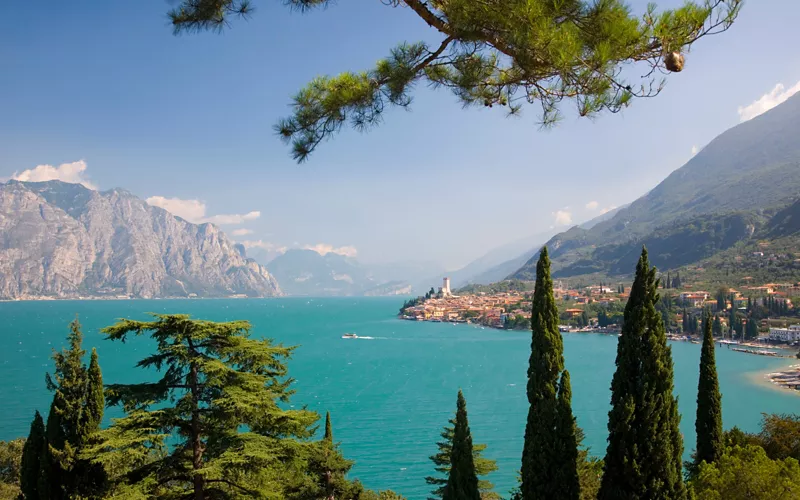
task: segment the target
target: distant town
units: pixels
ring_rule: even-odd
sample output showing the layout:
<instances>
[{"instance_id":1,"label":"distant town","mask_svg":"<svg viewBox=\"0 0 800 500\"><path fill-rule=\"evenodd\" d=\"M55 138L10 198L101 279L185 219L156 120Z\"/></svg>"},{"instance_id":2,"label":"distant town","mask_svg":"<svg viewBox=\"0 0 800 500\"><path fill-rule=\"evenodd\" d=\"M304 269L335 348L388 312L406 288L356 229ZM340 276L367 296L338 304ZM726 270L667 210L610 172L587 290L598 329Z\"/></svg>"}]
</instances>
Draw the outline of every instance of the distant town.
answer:
<instances>
[{"instance_id":1,"label":"distant town","mask_svg":"<svg viewBox=\"0 0 800 500\"><path fill-rule=\"evenodd\" d=\"M800 297L800 283L772 283L743 287L739 290L727 287L713 292L681 286L680 279L666 278L661 295L660 307L668 331L672 336L689 337L697 336L703 311L710 310L714 316L714 333L721 338L739 342L756 341L789 344L800 344L800 323L799 311L791 299ZM425 295L406 301L400 311L400 317L407 320L441 322L467 323L502 329L530 329L532 284L519 290L455 293L451 290L449 278L444 278L440 289L428 291ZM629 291L624 285L597 284L579 288L568 288L556 280L554 290L559 310L562 331L583 331L616 333L620 331L622 316Z\"/></svg>"}]
</instances>

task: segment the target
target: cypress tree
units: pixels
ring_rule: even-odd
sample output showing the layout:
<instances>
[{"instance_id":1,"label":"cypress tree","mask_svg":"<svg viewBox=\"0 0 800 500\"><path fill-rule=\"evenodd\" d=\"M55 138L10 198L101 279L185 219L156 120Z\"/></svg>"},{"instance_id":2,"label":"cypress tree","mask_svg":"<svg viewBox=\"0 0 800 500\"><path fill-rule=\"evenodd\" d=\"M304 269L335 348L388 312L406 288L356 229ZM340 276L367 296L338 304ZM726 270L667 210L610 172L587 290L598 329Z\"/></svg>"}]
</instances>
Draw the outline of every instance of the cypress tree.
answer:
<instances>
[{"instance_id":1,"label":"cypress tree","mask_svg":"<svg viewBox=\"0 0 800 500\"><path fill-rule=\"evenodd\" d=\"M474 464L472 439L468 422L466 403L462 391L459 389L457 401L456 423L455 424L451 454L451 465L448 480L442 495L442 500L481 500L477 475Z\"/></svg>"},{"instance_id":2,"label":"cypress tree","mask_svg":"<svg viewBox=\"0 0 800 500\"><path fill-rule=\"evenodd\" d=\"M563 342L558 326L558 311L554 299L548 251L545 246L540 253L532 307L532 341L528 372L527 396L530 404L525 433L522 461L520 492L524 500L545 499L549 500L576 499L574 492L579 490L577 483L567 485L560 481L576 478L577 464L575 460L562 460L566 456L570 456L578 450L566 450L574 444L562 442L563 437L570 432L562 426L575 427L570 405L559 405L559 379L564 371ZM570 380L567 375L567 389Z\"/></svg>"},{"instance_id":3,"label":"cypress tree","mask_svg":"<svg viewBox=\"0 0 800 500\"><path fill-rule=\"evenodd\" d=\"M297 474L299 483L288 489L287 498L300 500L313 499L336 499L343 500L358 499L363 492L363 488L360 483L347 481L346 476L354 464L342 456L338 446L334 441L330 417L330 413L326 411L325 431L322 439L311 447L309 456L302 472Z\"/></svg>"},{"instance_id":4,"label":"cypress tree","mask_svg":"<svg viewBox=\"0 0 800 500\"><path fill-rule=\"evenodd\" d=\"M441 434L442 441L437 443L438 453L428 458L433 462L436 471L444 477L436 477L430 476L425 478L427 483L435 487L429 500L434 500L442 496L449 477L451 465L451 458L456 421L455 416L449 420L449 425L445 426ZM483 500L493 499L497 500L501 498L493 491L494 486L490 481L480 478L498 469L496 461L482 456L483 451L487 448L487 444L473 443L473 461L478 478L478 487Z\"/></svg>"},{"instance_id":5,"label":"cypress tree","mask_svg":"<svg viewBox=\"0 0 800 500\"><path fill-rule=\"evenodd\" d=\"M46 425L46 443L41 461L42 465L39 488L40 495L51 500L58 500L76 495L79 480L74 470L85 437L83 415L86 394L87 372L83 359L85 352L82 348L82 338L81 326L77 319L71 323L68 338L69 347L53 354L55 369L52 376L48 373L46 377L47 388L54 393Z\"/></svg>"},{"instance_id":6,"label":"cypress tree","mask_svg":"<svg viewBox=\"0 0 800 500\"><path fill-rule=\"evenodd\" d=\"M759 333L757 320L751 316L748 320L746 327L746 337L749 339L753 339L757 338Z\"/></svg>"},{"instance_id":7,"label":"cypress tree","mask_svg":"<svg viewBox=\"0 0 800 500\"><path fill-rule=\"evenodd\" d=\"M695 456L695 464L698 465L704 461L710 464L718 461L724 451L721 398L715 361L715 347L711 329L710 315L707 314L704 323L704 331L700 365L697 401L697 410L695 426L697 437Z\"/></svg>"},{"instance_id":8,"label":"cypress tree","mask_svg":"<svg viewBox=\"0 0 800 500\"><path fill-rule=\"evenodd\" d=\"M333 442L332 427L330 417L330 413L326 412L325 428L323 440L327 442L332 444Z\"/></svg>"},{"instance_id":9,"label":"cypress tree","mask_svg":"<svg viewBox=\"0 0 800 500\"><path fill-rule=\"evenodd\" d=\"M604 465L604 474L598 496L598 500L622 500L655 499L684 500L687 494L683 481L681 458L683 447L679 426L680 417L678 413L677 401L673 394L673 364L663 323L656 309L658 299L656 270L649 265L647 250L643 249L630 297L625 309L622 333L619 337L615 371L611 386L612 393L608 427L609 431L608 444Z\"/></svg>"},{"instance_id":10,"label":"cypress tree","mask_svg":"<svg viewBox=\"0 0 800 500\"><path fill-rule=\"evenodd\" d=\"M87 373L87 380L85 398L85 403L83 411L83 423L81 445L85 447L96 440L95 434L100 430L104 412L105 400L102 375L96 350L92 348L89 367ZM83 458L76 464L75 471L78 483L78 491L85 496L100 496L107 485L108 478L105 470L102 465Z\"/></svg>"},{"instance_id":11,"label":"cypress tree","mask_svg":"<svg viewBox=\"0 0 800 500\"><path fill-rule=\"evenodd\" d=\"M579 499L581 494L580 481L578 471L578 438L576 421L572 413L571 402L571 387L569 371L563 370L559 383L557 400L559 421L555 431L559 433L557 437L557 446L556 451L558 455L553 459L562 466L555 472L561 475L554 477L554 483L560 487L560 498L567 499Z\"/></svg>"},{"instance_id":12,"label":"cypress tree","mask_svg":"<svg viewBox=\"0 0 800 500\"><path fill-rule=\"evenodd\" d=\"M715 336L721 336L722 334L722 324L720 319L719 316L715 316L713 324L712 331Z\"/></svg>"},{"instance_id":13,"label":"cypress tree","mask_svg":"<svg viewBox=\"0 0 800 500\"><path fill-rule=\"evenodd\" d=\"M87 381L86 402L84 412L84 428L83 430L87 437L99 430L103 418L105 403L102 374L99 364L98 357L96 349L92 348L89 368L87 374Z\"/></svg>"},{"instance_id":14,"label":"cypress tree","mask_svg":"<svg viewBox=\"0 0 800 500\"><path fill-rule=\"evenodd\" d=\"M41 460L45 445L45 431L43 419L37 410L31 425L29 434L24 446L21 460L20 479L20 490L24 499L39 500L40 497L38 488L38 484L41 467Z\"/></svg>"}]
</instances>

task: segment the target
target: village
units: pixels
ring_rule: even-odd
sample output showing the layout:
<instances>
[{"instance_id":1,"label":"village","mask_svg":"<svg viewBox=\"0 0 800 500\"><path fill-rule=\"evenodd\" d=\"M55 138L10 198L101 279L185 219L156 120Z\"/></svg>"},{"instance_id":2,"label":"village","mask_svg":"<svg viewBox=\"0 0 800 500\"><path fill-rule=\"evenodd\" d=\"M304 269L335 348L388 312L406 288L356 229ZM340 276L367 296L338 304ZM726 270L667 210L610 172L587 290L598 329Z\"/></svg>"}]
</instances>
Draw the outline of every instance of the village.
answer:
<instances>
[{"instance_id":1,"label":"village","mask_svg":"<svg viewBox=\"0 0 800 500\"><path fill-rule=\"evenodd\" d=\"M782 316L796 315L797 311L791 297L800 297L800 283L784 284L771 283L762 285L741 287L741 291L727 287L723 298L708 291L677 288L662 290L662 298L670 297L667 312L667 329L670 336L683 338L698 333L689 323L700 317L703 310L709 310L718 317L723 339L744 341L744 326L751 317L749 309L768 305L775 310L785 312ZM421 321L467 323L501 329L529 329L532 291L509 291L490 293L455 294L451 289L449 278L444 278L440 290L406 302L400 312L401 319ZM591 285L578 289L568 288L556 280L554 284L554 294L558 305L562 331L606 332L619 333L622 313L629 291L622 285ZM800 326L778 325L766 318L755 320L758 332L751 340L779 344L794 344L800 342ZM731 317L738 318L739 325L729 325Z\"/></svg>"}]
</instances>

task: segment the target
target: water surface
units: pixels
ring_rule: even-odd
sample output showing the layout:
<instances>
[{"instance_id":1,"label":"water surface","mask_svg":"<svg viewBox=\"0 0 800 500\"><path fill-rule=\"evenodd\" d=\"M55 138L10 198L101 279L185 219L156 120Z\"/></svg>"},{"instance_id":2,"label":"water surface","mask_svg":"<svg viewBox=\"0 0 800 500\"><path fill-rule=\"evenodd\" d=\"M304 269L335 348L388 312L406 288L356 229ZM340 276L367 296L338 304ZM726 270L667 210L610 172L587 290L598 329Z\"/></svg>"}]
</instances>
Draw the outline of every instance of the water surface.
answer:
<instances>
[{"instance_id":1,"label":"water surface","mask_svg":"<svg viewBox=\"0 0 800 500\"><path fill-rule=\"evenodd\" d=\"M394 489L413 499L424 498L429 489L423 478L433 471L427 457L435 453L440 431L455 410L457 389L463 389L468 402L470 423L475 441L489 444L484 455L497 460L501 469L491 477L503 495L513 486L520 460L527 405L525 390L530 333L506 332L465 325L402 321L394 318L403 298L357 298L315 299L290 298L258 300L57 301L0 303L0 399L5 404L0 416L0 440L26 435L34 408L45 414L51 398L44 385L44 373L51 368L50 351L64 342L68 324L77 314L84 326L85 347L97 346L105 383L140 381L148 375L132 366L150 351L151 345L145 338L123 344L104 340L97 330L121 317L146 320L145 312L188 313L195 317L219 321L245 319L252 322L255 335L269 337L289 345L300 345L289 365L291 375L297 379L294 404L332 413L334 432L347 457L357 461L352 473L372 489ZM564 338L567 368L571 371L574 412L594 453L604 455L610 381L613 374L617 337L593 334L567 334ZM752 374L784 367L792 361L742 354L718 347L717 362L723 397L724 424L756 431L762 412L798 412L800 399L791 392L774 389ZM678 342L672 344L686 452L694 446L694 417L700 345ZM342 340L346 331L375 339ZM112 409L107 415L120 415Z\"/></svg>"}]
</instances>

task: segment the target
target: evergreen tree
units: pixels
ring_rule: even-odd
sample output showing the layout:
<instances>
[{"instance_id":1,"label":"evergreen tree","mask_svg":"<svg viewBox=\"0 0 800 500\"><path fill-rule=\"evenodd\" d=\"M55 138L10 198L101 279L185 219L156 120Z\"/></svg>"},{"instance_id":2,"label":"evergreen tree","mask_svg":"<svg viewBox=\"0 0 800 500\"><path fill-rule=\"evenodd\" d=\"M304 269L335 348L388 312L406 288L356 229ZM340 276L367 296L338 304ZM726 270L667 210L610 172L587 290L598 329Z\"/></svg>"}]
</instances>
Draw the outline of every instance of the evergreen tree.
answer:
<instances>
[{"instance_id":1,"label":"evergreen tree","mask_svg":"<svg viewBox=\"0 0 800 500\"><path fill-rule=\"evenodd\" d=\"M473 457L473 448L471 435L468 422L466 402L460 389L457 400L457 408L451 454L451 463L448 480L442 495L442 500L481 500L478 480Z\"/></svg>"},{"instance_id":2,"label":"evergreen tree","mask_svg":"<svg viewBox=\"0 0 800 500\"><path fill-rule=\"evenodd\" d=\"M30 429L28 437L23 448L23 453L21 461L20 480L20 487L23 499L38 500L42 498L39 494L38 485L41 468L41 459L45 449L45 432L44 423L42 418L38 411L36 411Z\"/></svg>"},{"instance_id":3,"label":"evergreen tree","mask_svg":"<svg viewBox=\"0 0 800 500\"><path fill-rule=\"evenodd\" d=\"M347 481L346 476L353 466L353 462L345 459L340 452L339 447L334 441L330 417L330 413L326 412L325 431L322 440L308 449L309 457L303 465L305 471L299 471L296 475L297 483L290 486L286 494L287 498L293 500L306 500L327 499L349 500L359 499L364 490L360 483Z\"/></svg>"},{"instance_id":4,"label":"evergreen tree","mask_svg":"<svg viewBox=\"0 0 800 500\"><path fill-rule=\"evenodd\" d=\"M668 272L666 281L665 286L666 289L670 289L671 287L671 280L670 273Z\"/></svg>"},{"instance_id":5,"label":"evergreen tree","mask_svg":"<svg viewBox=\"0 0 800 500\"><path fill-rule=\"evenodd\" d=\"M537 264L537 274L532 306L532 340L528 374L527 394L530 405L526 427L523 451L520 490L523 499L572 500L577 498L573 493L579 490L579 486L562 482L577 477L575 461L562 461L564 457L574 452L566 449L574 444L562 441L571 430L562 428L568 421L573 428L574 422L569 405L559 404L559 380L564 370L563 341L558 326L558 311L554 299L548 251L544 246ZM561 414L570 409L569 415Z\"/></svg>"},{"instance_id":6,"label":"evergreen tree","mask_svg":"<svg viewBox=\"0 0 800 500\"><path fill-rule=\"evenodd\" d=\"M316 78L294 96L293 115L275 125L280 136L292 144L292 157L304 162L315 148L349 124L362 131L380 123L383 111L392 106L407 107L412 102L411 89L424 83L451 90L464 105L497 106L517 115L525 102L542 108L541 122L553 125L561 116L560 101L574 101L579 116L594 116L604 111L617 112L630 104L633 98L655 95L662 87L653 75L655 70L682 71L684 64L683 49L706 35L724 31L733 23L741 6L741 0L708 0L659 13L651 6L641 18L620 0L591 1L587 0L546 1L510 0L479 2L472 0L435 1L407 0L385 2L389 5L407 7L435 31L436 44L402 42L371 70ZM229 25L230 17L250 15L250 0L181 0L170 14L175 32L223 29ZM641 82L626 82L620 75L623 67L630 63L643 65ZM293 0L288 4L302 11L331 5L333 0Z\"/></svg>"},{"instance_id":7,"label":"evergreen tree","mask_svg":"<svg viewBox=\"0 0 800 500\"><path fill-rule=\"evenodd\" d=\"M712 328L713 335L716 336L722 336L723 331L722 326L722 324L719 316L715 316Z\"/></svg>"},{"instance_id":8,"label":"evergreen tree","mask_svg":"<svg viewBox=\"0 0 800 500\"><path fill-rule=\"evenodd\" d=\"M699 466L700 462L713 463L718 461L724 450L722 419L722 406L715 360L715 345L712 334L710 314L707 314L705 318L698 387L696 420L695 425L697 438L695 454L695 464Z\"/></svg>"},{"instance_id":9,"label":"evergreen tree","mask_svg":"<svg viewBox=\"0 0 800 500\"><path fill-rule=\"evenodd\" d=\"M96 350L92 348L89 367L87 373L87 382L83 415L83 423L81 444L85 447L94 441L95 435L100 429L104 413L105 401L102 375ZM93 463L86 458L81 458L76 465L76 472L79 483L78 490L85 495L92 495L99 496L107 486L107 475L102 465L97 463Z\"/></svg>"},{"instance_id":10,"label":"evergreen tree","mask_svg":"<svg viewBox=\"0 0 800 500\"><path fill-rule=\"evenodd\" d=\"M435 500L442 497L450 474L451 464L451 458L456 422L456 418L449 419L449 425L445 426L441 434L442 441L437 443L438 453L429 457L435 467L436 472L445 477L434 477L430 476L425 478L428 485L436 486L428 500ZM478 487L482 500L492 499L499 500L499 496L493 491L494 485L487 480L480 478L497 470L496 461L483 457L482 454L488 445L473 443L473 461L478 481Z\"/></svg>"},{"instance_id":11,"label":"evergreen tree","mask_svg":"<svg viewBox=\"0 0 800 500\"><path fill-rule=\"evenodd\" d=\"M84 433L88 436L100 430L100 426L103 417L105 402L102 375L96 350L93 348L91 354L88 372L86 403L84 414Z\"/></svg>"},{"instance_id":12,"label":"evergreen tree","mask_svg":"<svg viewBox=\"0 0 800 500\"><path fill-rule=\"evenodd\" d=\"M306 409L285 409L293 392L285 363L293 348L250 337L250 323L242 321L220 323L192 319L186 315L154 315L154 322L123 320L102 330L110 340L126 341L129 336L148 334L156 342L156 352L143 358L136 366L157 371L162 376L158 381L136 384L109 384L105 392L109 406L121 405L127 414L99 433L100 442L90 448L87 454L104 464L128 463L127 471L112 478L118 490L128 490L127 496L203 499L258 496L285 497L287 485L295 484L298 471L307 471L304 441L312 436L319 415ZM164 446L169 437L170 447Z\"/></svg>"},{"instance_id":13,"label":"evergreen tree","mask_svg":"<svg viewBox=\"0 0 800 500\"><path fill-rule=\"evenodd\" d=\"M746 338L751 340L757 338L759 334L758 323L756 319L752 317L748 319L746 326L746 332L745 334Z\"/></svg>"},{"instance_id":14,"label":"evergreen tree","mask_svg":"<svg viewBox=\"0 0 800 500\"><path fill-rule=\"evenodd\" d=\"M557 454L552 459L562 466L554 470L561 475L554 478L554 483L560 485L560 491L559 498L568 499L579 499L581 494L581 488L578 470L579 456L578 446L579 440L577 433L577 424L572 412L571 401L571 386L569 372L565 369L562 373L559 383L557 400L559 421L554 430L560 434L556 436L557 446L555 450Z\"/></svg>"},{"instance_id":15,"label":"evergreen tree","mask_svg":"<svg viewBox=\"0 0 800 500\"><path fill-rule=\"evenodd\" d=\"M86 352L82 348L82 334L80 324L77 319L71 323L68 338L69 347L53 354L55 369L52 376L48 373L46 377L46 386L54 395L48 415L45 434L46 442L41 460L42 468L38 489L41 497L53 500L71 498L77 494L80 482L75 469L86 436L83 412L86 400L87 370L82 360Z\"/></svg>"},{"instance_id":16,"label":"evergreen tree","mask_svg":"<svg viewBox=\"0 0 800 500\"><path fill-rule=\"evenodd\" d=\"M682 283L680 277L679 272L676 272L676 275L672 283L673 288L674 288L678 289L682 287Z\"/></svg>"},{"instance_id":17,"label":"evergreen tree","mask_svg":"<svg viewBox=\"0 0 800 500\"><path fill-rule=\"evenodd\" d=\"M608 427L609 433L604 474L598 496L599 500L667 499L674 500L685 500L687 493L683 482L681 458L683 447L679 426L680 419L676 399L673 395L673 364L663 324L655 306L658 300L656 270L649 265L647 252L644 248L637 266L635 281L625 311L623 329L618 341L616 369L611 386L612 393Z\"/></svg>"},{"instance_id":18,"label":"evergreen tree","mask_svg":"<svg viewBox=\"0 0 800 500\"><path fill-rule=\"evenodd\" d=\"M585 326L584 327L589 325L589 318L588 314L586 310L585 310L581 312L580 320L581 326Z\"/></svg>"},{"instance_id":19,"label":"evergreen tree","mask_svg":"<svg viewBox=\"0 0 800 500\"><path fill-rule=\"evenodd\" d=\"M332 427L330 417L330 413L326 411L325 429L324 433L323 440L328 443L333 443L333 438Z\"/></svg>"}]
</instances>

